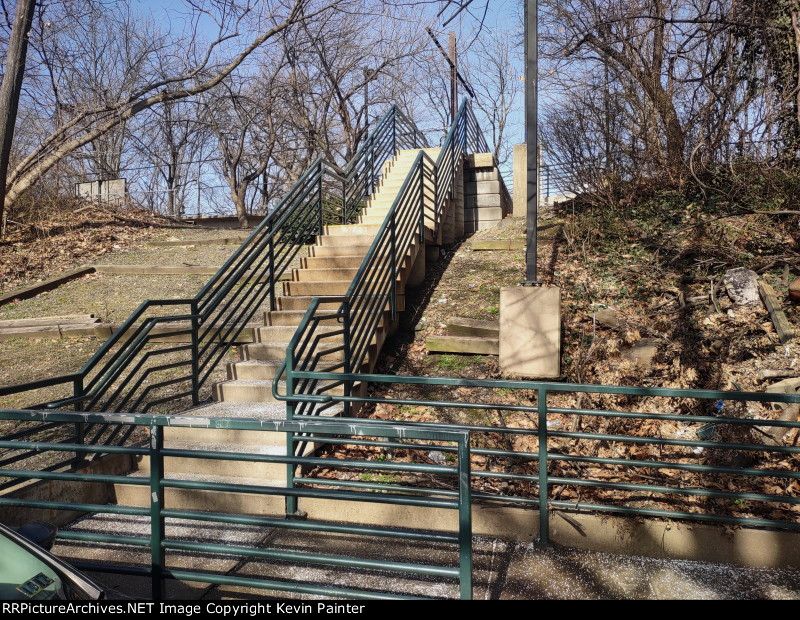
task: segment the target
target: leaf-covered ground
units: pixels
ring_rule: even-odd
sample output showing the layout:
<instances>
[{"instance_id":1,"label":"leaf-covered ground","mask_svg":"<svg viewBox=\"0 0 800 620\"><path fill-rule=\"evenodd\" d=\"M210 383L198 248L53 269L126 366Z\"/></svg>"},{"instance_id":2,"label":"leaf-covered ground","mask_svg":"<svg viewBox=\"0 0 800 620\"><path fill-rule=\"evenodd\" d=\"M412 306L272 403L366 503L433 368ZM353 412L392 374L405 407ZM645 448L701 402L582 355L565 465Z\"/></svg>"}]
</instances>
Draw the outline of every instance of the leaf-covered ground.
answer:
<instances>
[{"instance_id":1,"label":"leaf-covered ground","mask_svg":"<svg viewBox=\"0 0 800 620\"><path fill-rule=\"evenodd\" d=\"M566 382L594 384L763 391L771 381L764 382L758 372L767 368L800 377L800 345L781 345L765 308L734 306L719 283L726 269L744 266L755 270L777 290L791 323L800 327L800 313L786 298L788 284L800 273L794 235L798 221L760 215L710 216L691 206L677 212L644 208L639 212L601 213L570 208L544 214L540 222L540 279L562 289L562 375ZM524 260L522 251L474 252L470 248L477 239L511 238L524 236L524 221L511 221L466 240L429 271L431 275L424 288L411 294L398 334L387 344L378 371L407 375L428 375L476 378L509 378L501 372L496 356L429 355L424 342L428 335L445 333L445 321L452 316L490 320L499 317L499 288L517 285L523 278ZM579 431L615 435L697 440L701 424L657 419L661 413L710 414L713 402L568 393L550 396L550 407L649 412L655 420L635 420L552 413L548 424L553 431ZM740 476L643 467L633 468L554 460L549 467L552 476L585 478L605 483L632 483L761 493L795 500L800 497L800 481L778 476ZM703 464L721 468L733 466L792 472L800 471L799 454L763 453L551 437L549 451L566 454L682 464ZM612 489L593 489L564 484L552 490L555 499L798 521L800 508L790 501L775 503ZM363 414L388 419L455 422L536 429L536 413L380 404L368 407ZM536 392L399 385L389 387L371 386L374 396L536 406ZM485 479L478 484L482 491L533 498L537 496L535 460L478 456L472 468L528 476L529 480ZM798 446L798 429L775 439L761 431L721 425L706 429L712 440L789 447ZM538 446L535 435L475 433L473 446L535 453ZM728 403L724 415L775 420L781 411L766 405ZM644 339L658 348L652 363L642 364L631 359L630 348ZM598 310L613 310L620 324L611 328L595 318ZM410 460L420 459L419 453L399 451L394 457ZM361 457L381 458L382 452L363 447ZM423 482L422 478L391 476L390 482Z\"/></svg>"}]
</instances>

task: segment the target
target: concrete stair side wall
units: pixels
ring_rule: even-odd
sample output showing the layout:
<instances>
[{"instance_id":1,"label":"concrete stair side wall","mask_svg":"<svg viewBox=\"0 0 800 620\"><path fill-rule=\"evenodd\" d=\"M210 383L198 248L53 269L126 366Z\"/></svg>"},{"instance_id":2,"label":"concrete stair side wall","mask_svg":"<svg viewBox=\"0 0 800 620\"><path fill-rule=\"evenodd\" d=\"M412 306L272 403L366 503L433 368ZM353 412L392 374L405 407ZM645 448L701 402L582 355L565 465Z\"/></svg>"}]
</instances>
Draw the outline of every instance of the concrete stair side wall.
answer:
<instances>
[{"instance_id":1,"label":"concrete stair side wall","mask_svg":"<svg viewBox=\"0 0 800 620\"><path fill-rule=\"evenodd\" d=\"M468 234L489 228L513 213L513 202L492 154L487 153L468 157L464 169L464 233Z\"/></svg>"}]
</instances>

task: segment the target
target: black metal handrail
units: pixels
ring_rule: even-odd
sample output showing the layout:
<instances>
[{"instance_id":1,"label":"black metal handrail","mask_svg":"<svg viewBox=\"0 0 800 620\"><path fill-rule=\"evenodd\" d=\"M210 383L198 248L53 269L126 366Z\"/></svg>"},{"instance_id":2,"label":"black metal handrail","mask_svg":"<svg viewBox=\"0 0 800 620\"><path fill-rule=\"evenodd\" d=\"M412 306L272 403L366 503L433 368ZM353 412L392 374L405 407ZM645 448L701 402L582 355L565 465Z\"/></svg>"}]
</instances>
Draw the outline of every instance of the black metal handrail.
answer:
<instances>
[{"instance_id":1,"label":"black metal handrail","mask_svg":"<svg viewBox=\"0 0 800 620\"><path fill-rule=\"evenodd\" d=\"M372 193L384 162L392 158L398 149L427 145L424 137L411 120L393 105L346 165L340 169L320 158L314 161L279 203L193 298L144 301L78 372L0 389L0 397L57 386L72 387L70 396L35 404L31 408L60 409L70 407L86 411L116 412L127 411L148 412L154 407L182 399L198 404L200 391L256 313L268 302L270 311L276 309L277 286L282 275L290 269L303 246L322 233L326 224L350 222L360 212L366 196ZM128 437L130 430L99 425L86 425L78 434L89 443L119 443ZM182 344L173 343L176 337L185 340Z\"/></svg>"}]
</instances>

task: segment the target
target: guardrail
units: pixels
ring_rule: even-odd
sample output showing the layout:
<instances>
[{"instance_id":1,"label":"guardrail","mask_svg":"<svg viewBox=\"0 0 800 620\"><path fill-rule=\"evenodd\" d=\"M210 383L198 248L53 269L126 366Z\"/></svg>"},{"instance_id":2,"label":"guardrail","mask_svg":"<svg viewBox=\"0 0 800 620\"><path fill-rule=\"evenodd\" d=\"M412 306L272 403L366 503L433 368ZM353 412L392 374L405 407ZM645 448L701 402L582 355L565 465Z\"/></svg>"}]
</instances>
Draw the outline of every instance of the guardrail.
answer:
<instances>
[{"instance_id":1,"label":"guardrail","mask_svg":"<svg viewBox=\"0 0 800 620\"><path fill-rule=\"evenodd\" d=\"M176 551L219 554L228 557L258 559L431 576L457 583L461 599L472 598L472 531L469 474L469 433L461 430L409 428L403 425L381 428L359 422L226 419L126 414L111 414L0 410L0 420L38 421L72 426L83 423L122 425L146 428L150 433L147 447L115 446L35 442L4 439L0 443L0 449L43 454L73 451L82 455L113 454L149 458L150 474L143 478L68 471L49 471L22 469L0 469L0 477L12 479L15 483L38 481L140 486L147 489L147 505L93 504L75 501L26 499L8 494L0 497L0 506L143 517L149 518L149 536L138 536L125 533L60 530L57 539L84 543L115 544L150 550L147 565L126 565L73 561L80 570L150 576L152 599L162 599L166 579L338 597L369 598L404 598L395 593L278 579L262 579L208 570L202 563L196 570L168 568L167 554ZM397 527L382 527L191 510L170 506L164 492L169 489L245 494L264 497L317 498L348 502L368 502L456 511L459 519L456 533L427 531L399 522ZM413 448L422 452L454 448L458 457L454 465L435 465L394 461L345 460L307 456L288 456L164 448L164 429L180 427L286 433L309 433L342 443L360 436L381 437L391 441L422 441ZM302 489L204 480L201 473L188 477L170 477L167 458L260 463L285 463L294 466L321 466L332 469L419 473L430 477L432 484L452 479L459 493L442 497L422 497L416 494L397 493L378 495L373 493L314 488ZM455 567L443 562L420 563L400 562L389 559L298 552L237 544L219 544L166 535L165 522L168 518L184 525L192 521L224 525L247 525L291 531L348 534L367 538L444 543L457 550L458 559ZM81 493L72 486L71 498Z\"/></svg>"},{"instance_id":2,"label":"guardrail","mask_svg":"<svg viewBox=\"0 0 800 620\"><path fill-rule=\"evenodd\" d=\"M484 380L315 372L286 367L287 408L309 405L330 407L334 403L436 408L450 421L446 427L471 433L473 458L484 462L484 467L472 466L473 499L539 509L540 542L549 543L549 518L552 508L800 531L800 421L775 419L764 411L747 411L747 406L800 403L799 395L551 383L528 381ZM459 390L458 399L368 397L364 396L302 393L294 389L304 382L333 380L368 383L374 386L397 385L410 392L415 385L426 392ZM351 482L322 477L297 477L291 480L296 485L326 485L387 492L392 485ZM619 409L570 406L552 402L579 395L619 402ZM375 429L401 424L417 429L437 428L440 423L370 418ZM647 412L660 399L668 399L670 413ZM383 443L360 442L388 449L406 449L407 442ZM619 447L616 456L597 456L600 445ZM454 416L480 415L481 423L452 422ZM501 393L516 395L517 404L489 400ZM493 491L493 484L516 484L514 493ZM484 415L495 411L502 423L486 424ZM571 501L560 499L565 489L572 489L579 499ZM480 400L464 392L477 389L489 395ZM313 440L309 436L293 437L294 444ZM680 427L674 433L663 427L671 422ZM673 509L647 506L664 503ZM630 406L635 400L641 405L639 411ZM310 415L295 415L294 419L310 419ZM724 413L739 408L739 416ZM514 415L513 425L502 419ZM368 420L352 418L362 424Z\"/></svg>"},{"instance_id":3,"label":"guardrail","mask_svg":"<svg viewBox=\"0 0 800 620\"><path fill-rule=\"evenodd\" d=\"M31 392L46 388L57 388L68 395L36 404L32 408L146 412L169 403L198 404L200 391L243 330L265 303L274 311L280 277L290 268L303 246L322 233L325 224L348 222L362 209L365 196L371 194L384 162L394 156L396 150L426 145L424 137L412 121L393 105L347 165L340 170L319 158L306 170L276 208L269 214L200 291L192 299L164 299L144 301L78 372L0 389L0 396ZM110 445L124 443L133 429L100 424L80 427L70 439L83 443ZM182 337L185 343L171 342ZM35 428L27 436L35 436Z\"/></svg>"}]
</instances>

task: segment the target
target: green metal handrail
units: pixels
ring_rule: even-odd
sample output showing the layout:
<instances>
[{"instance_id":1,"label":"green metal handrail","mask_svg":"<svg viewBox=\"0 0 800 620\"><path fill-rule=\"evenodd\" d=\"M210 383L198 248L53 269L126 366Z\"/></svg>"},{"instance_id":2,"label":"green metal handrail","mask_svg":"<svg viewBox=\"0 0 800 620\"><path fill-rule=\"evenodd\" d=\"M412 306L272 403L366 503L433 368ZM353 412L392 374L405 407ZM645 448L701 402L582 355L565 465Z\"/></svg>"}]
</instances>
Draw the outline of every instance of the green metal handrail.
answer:
<instances>
[{"instance_id":1,"label":"green metal handrail","mask_svg":"<svg viewBox=\"0 0 800 620\"><path fill-rule=\"evenodd\" d=\"M91 484L123 484L148 488L148 506L130 506L62 500L40 500L7 494L0 498L0 507L9 507L150 517L149 536L128 536L108 533L62 530L57 534L60 540L128 545L150 549L150 566L105 565L98 563L75 562L78 569L148 576L151 581L151 596L155 601L165 596L164 581L170 579L330 596L361 598L405 598L394 594L373 590L285 580L257 579L198 570L172 570L167 567L166 554L171 551L186 551L364 569L423 575L457 582L461 599L472 598L472 531L470 485L469 431L446 429L413 429L398 424L391 428L379 428L366 424L332 420L297 421L182 417L135 414L72 413L24 410L0 410L0 420L39 421L71 426L81 423L128 425L147 428L150 438L147 447L74 445L40 442L0 440L0 449L36 451L42 454L74 451L80 454L106 453L149 458L150 475L141 478L108 474L91 474L78 471L44 471L0 468L0 476L16 481L64 481ZM171 488L293 498L320 498L337 501L378 503L455 511L459 519L456 533L429 531L397 523L398 527L383 527L310 520L295 520L230 513L199 512L165 506L165 490ZM459 492L442 497L423 497L413 494L380 494L315 488L296 489L255 484L220 483L197 478L185 479L169 477L165 461L168 457L217 461L291 464L297 466L323 466L328 469L349 468L412 472L454 481ZM457 464L445 466L393 461L340 460L314 457L164 448L164 427L183 427L281 433L313 432L315 436L339 439L364 436L425 442L411 449L424 453L444 447L456 450ZM380 558L346 557L320 553L299 553L254 546L209 543L171 538L165 531L165 518L187 521L197 520L220 525L235 524L303 531L450 544L459 550L457 566L409 562L388 561Z\"/></svg>"},{"instance_id":2,"label":"green metal handrail","mask_svg":"<svg viewBox=\"0 0 800 620\"><path fill-rule=\"evenodd\" d=\"M457 401L404 398L386 398L327 394L308 394L286 391L287 405L344 403L405 405L464 410L528 413L534 421L530 429L480 424L448 424L448 428L469 431L473 439L492 434L509 438L526 437L536 440L537 446L530 451L509 449L471 448L472 455L535 466L536 470L529 473L472 469L473 480L483 479L522 482L537 487L538 496L530 497L473 491L473 499L539 509L540 542L549 543L549 511L555 509L643 516L800 531L798 512L786 512L786 519L736 516L711 512L701 513L621 505L617 502L566 501L557 499L551 489L566 486L625 492L628 498L641 493L666 496L678 502L682 497L701 497L736 502L757 502L774 510L774 505L800 506L800 494L752 491L755 480L800 480L800 447L793 445L765 445L752 440L730 441L668 437L620 433L569 431L548 428L553 415L577 417L586 416L603 419L679 421L688 425L730 426L764 432L765 428L800 429L800 422L708 414L664 413L561 407L548 404L548 395L563 393L607 395L633 397L661 397L683 402L694 401L701 410L709 411L716 404L751 403L799 404L800 395L643 387L632 387L501 380L487 380L305 371L288 368L286 376L287 387L305 381L323 382L335 380L390 385L414 385L522 391L533 403L529 405L481 402L462 397ZM600 457L552 445L553 440L568 439L574 447L578 441L611 442L643 446L683 448L715 452L724 451L766 457L776 454L791 460L789 468L749 467L704 462L704 456L691 453L680 457L620 458ZM675 484L632 482L632 478L643 470L685 472L710 475L705 486L691 487ZM550 470L553 464L590 464L613 468L619 480L600 480L580 475L554 475ZM311 477L294 478L295 484L352 487L349 481L321 480ZM719 488L715 476L735 476L741 490L735 491ZM362 489L384 492L392 485L364 483L357 486ZM417 428L438 428L439 424L403 420L402 424ZM360 442L364 445L380 445L387 449L406 447L405 443ZM401 423L394 420L377 419L368 421L381 427ZM320 443L336 444L335 440L324 440ZM295 444L309 438L294 438ZM311 419L297 414L294 419ZM402 492L411 492L406 484Z\"/></svg>"},{"instance_id":3,"label":"green metal handrail","mask_svg":"<svg viewBox=\"0 0 800 620\"><path fill-rule=\"evenodd\" d=\"M365 197L371 193L382 166L399 149L426 145L424 138L411 120L393 105L346 165L341 170L320 159L315 160L287 194L193 298L144 301L78 372L35 382L0 388L0 397L48 387L63 386L72 392L69 396L38 404L34 408L61 409L67 407L84 410L149 412L155 406L184 399L198 404L200 391L256 313L268 302L270 310L275 310L279 278L288 270L304 245L324 231L324 224L350 222L358 213ZM100 425L83 427L74 433L92 443L109 444L126 440L131 430ZM167 345L167 339L183 335L189 342L182 346Z\"/></svg>"},{"instance_id":4,"label":"green metal handrail","mask_svg":"<svg viewBox=\"0 0 800 620\"><path fill-rule=\"evenodd\" d=\"M434 231L438 229L446 200L454 195L457 170L467 150L488 149L479 130L469 100L464 98L435 163L424 150L419 152L345 295L313 299L289 345L286 357L273 382L273 393L277 396L279 380L287 369L287 390L289 394L297 393L323 395L341 387L346 395L351 395L354 383L340 378L350 373L367 369L371 366L369 357L381 320L395 321L397 317L397 283L416 245L418 251L424 251L426 219L432 220ZM287 402L287 420L297 415L322 415L333 403L312 401ZM294 371L316 371L341 373L329 376L326 382L303 378L295 383ZM297 444L291 435L287 441L287 449L291 455L305 449L304 440ZM322 302L340 304L336 312L317 313ZM293 484L296 469L289 465L287 472L289 484ZM318 328L336 321L341 329L323 330ZM345 404L345 414L349 413L349 404ZM429 205L434 213L426 215Z\"/></svg>"}]
</instances>

